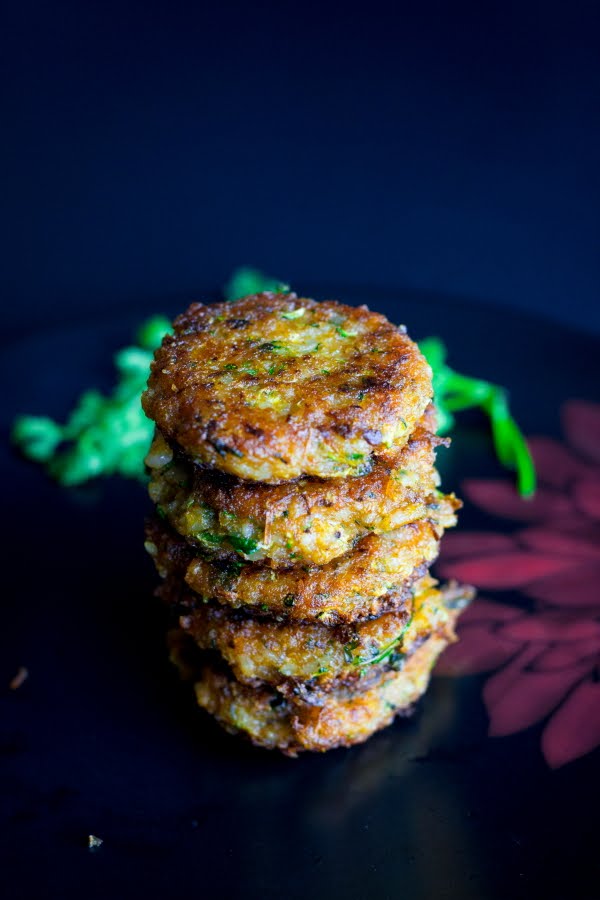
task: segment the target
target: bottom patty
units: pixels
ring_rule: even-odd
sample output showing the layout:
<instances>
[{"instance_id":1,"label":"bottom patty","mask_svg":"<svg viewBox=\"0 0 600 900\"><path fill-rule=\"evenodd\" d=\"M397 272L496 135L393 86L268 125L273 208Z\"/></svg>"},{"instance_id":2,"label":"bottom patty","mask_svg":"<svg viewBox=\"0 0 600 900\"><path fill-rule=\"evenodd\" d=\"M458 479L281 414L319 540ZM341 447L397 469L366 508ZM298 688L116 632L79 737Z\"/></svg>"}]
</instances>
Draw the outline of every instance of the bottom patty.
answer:
<instances>
[{"instance_id":1,"label":"bottom patty","mask_svg":"<svg viewBox=\"0 0 600 900\"><path fill-rule=\"evenodd\" d=\"M256 745L281 751L293 757L303 750L321 751L361 743L376 731L388 725L398 715L408 714L427 688L432 668L443 649L454 639L453 626L460 611L455 588L442 591L442 602L447 602L448 616L446 626L430 634L406 657L400 670L388 669L363 686L344 687L323 695L317 705L293 694L282 695L279 691L264 684L258 687L241 684L230 671L224 671L219 664L204 664L194 672L186 673L192 677L198 704L216 718L228 731L245 735ZM185 648L177 639L172 647L172 657L185 673Z\"/></svg>"}]
</instances>

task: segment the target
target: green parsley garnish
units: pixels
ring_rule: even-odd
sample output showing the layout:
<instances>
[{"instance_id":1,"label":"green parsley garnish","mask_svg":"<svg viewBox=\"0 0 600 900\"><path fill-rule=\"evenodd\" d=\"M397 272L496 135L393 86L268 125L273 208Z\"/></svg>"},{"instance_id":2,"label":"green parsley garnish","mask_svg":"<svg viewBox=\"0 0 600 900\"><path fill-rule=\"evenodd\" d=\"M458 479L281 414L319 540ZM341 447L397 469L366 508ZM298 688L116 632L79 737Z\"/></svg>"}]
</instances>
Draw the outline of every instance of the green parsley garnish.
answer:
<instances>
[{"instance_id":1,"label":"green parsley garnish","mask_svg":"<svg viewBox=\"0 0 600 900\"><path fill-rule=\"evenodd\" d=\"M360 646L360 640L357 639L346 644L343 649L344 657L346 663L350 664L354 664L354 655L353 651Z\"/></svg>"},{"instance_id":2,"label":"green parsley garnish","mask_svg":"<svg viewBox=\"0 0 600 900\"><path fill-rule=\"evenodd\" d=\"M145 415L142 409L140 399L148 378L153 352L170 330L170 321L159 315L146 321L137 332L138 345L127 347L117 352L114 358L119 379L112 393L105 395L95 390L84 391L64 426L49 418L25 415L16 418L12 431L12 439L26 457L43 464L51 476L65 486L74 486L96 477L116 474L126 477L145 479L144 459L152 439L154 424Z\"/></svg>"},{"instance_id":3,"label":"green parsley garnish","mask_svg":"<svg viewBox=\"0 0 600 900\"><path fill-rule=\"evenodd\" d=\"M257 552L258 547L258 543L255 539L246 537L241 535L228 535L229 542L235 551L249 556Z\"/></svg>"},{"instance_id":4,"label":"green parsley garnish","mask_svg":"<svg viewBox=\"0 0 600 900\"><path fill-rule=\"evenodd\" d=\"M231 277L224 288L224 295L226 300L230 301L234 301L248 295L260 293L266 291L281 293L290 293L289 286L278 279L267 276L255 269L248 267L244 267L236 270Z\"/></svg>"},{"instance_id":5,"label":"green parsley garnish","mask_svg":"<svg viewBox=\"0 0 600 900\"><path fill-rule=\"evenodd\" d=\"M515 420L510 413L507 393L504 388L486 381L459 374L447 365L445 344L438 338L430 337L418 343L420 348L433 370L434 399L438 413L439 429L442 433L450 431L454 424L454 413L471 408L480 408L490 419L493 440L497 456L502 465L516 472L519 493L525 497L533 496L536 488L536 474L533 460L525 439Z\"/></svg>"},{"instance_id":6,"label":"green parsley garnish","mask_svg":"<svg viewBox=\"0 0 600 900\"><path fill-rule=\"evenodd\" d=\"M281 313L281 318L289 320L293 320L302 317L305 313L305 308L300 307L293 310L286 312Z\"/></svg>"},{"instance_id":7,"label":"green parsley garnish","mask_svg":"<svg viewBox=\"0 0 600 900\"><path fill-rule=\"evenodd\" d=\"M198 535L198 539L207 544L211 546L219 546L225 538L221 535L209 532L203 532Z\"/></svg>"},{"instance_id":8,"label":"green parsley garnish","mask_svg":"<svg viewBox=\"0 0 600 900\"><path fill-rule=\"evenodd\" d=\"M359 336L357 332L350 332L346 330L340 326L336 326L336 330L339 335L344 338L350 338Z\"/></svg>"},{"instance_id":9,"label":"green parsley garnish","mask_svg":"<svg viewBox=\"0 0 600 900\"><path fill-rule=\"evenodd\" d=\"M318 677L324 675L328 673L329 669L327 666L322 666L310 677Z\"/></svg>"},{"instance_id":10,"label":"green parsley garnish","mask_svg":"<svg viewBox=\"0 0 600 900\"><path fill-rule=\"evenodd\" d=\"M412 619L412 616L406 623L400 633L391 641L375 654L369 657L359 655L355 655L351 652L359 645L358 641L345 645L344 650L345 661L356 666L364 667L378 664L387 660L394 652L402 640L407 629Z\"/></svg>"}]
</instances>

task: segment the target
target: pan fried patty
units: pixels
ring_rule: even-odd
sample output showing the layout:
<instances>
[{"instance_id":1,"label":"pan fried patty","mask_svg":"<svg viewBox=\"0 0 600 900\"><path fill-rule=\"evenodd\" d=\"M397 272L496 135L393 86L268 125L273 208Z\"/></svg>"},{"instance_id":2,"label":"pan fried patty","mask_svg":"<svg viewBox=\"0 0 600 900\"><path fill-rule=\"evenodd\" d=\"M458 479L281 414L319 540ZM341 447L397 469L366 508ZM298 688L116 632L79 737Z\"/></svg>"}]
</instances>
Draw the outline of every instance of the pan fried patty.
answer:
<instances>
[{"instance_id":1,"label":"pan fried patty","mask_svg":"<svg viewBox=\"0 0 600 900\"><path fill-rule=\"evenodd\" d=\"M214 556L264 561L276 568L302 563L322 565L347 552L366 534L389 532L407 523L433 515L438 499L439 476L434 467L436 446L449 443L431 433L427 426L434 427L433 414L429 413L422 419L404 448L392 463L378 459L369 474L362 477L331 480L304 478L275 485L249 483L227 475L220 475L193 464L180 455L174 457L172 450L158 431L147 459L151 468L150 496L174 529L191 543L210 550Z\"/></svg>"},{"instance_id":2,"label":"pan fried patty","mask_svg":"<svg viewBox=\"0 0 600 900\"><path fill-rule=\"evenodd\" d=\"M453 594L447 589L443 595L431 577L426 576L414 586L415 597L402 609L354 626L327 627L319 624L280 623L253 618L210 603L180 617L180 627L202 650L216 650L226 662L239 682L253 686L263 682L273 685L288 696L299 696L309 702L315 702L323 693L378 677L384 669L401 669L409 654L434 632L446 633L454 610L465 606L471 596L467 588Z\"/></svg>"},{"instance_id":3,"label":"pan fried patty","mask_svg":"<svg viewBox=\"0 0 600 900\"><path fill-rule=\"evenodd\" d=\"M397 607L416 578L422 574L421 566L427 566L436 558L444 529L455 524L455 510L458 504L452 497L444 497L439 502L435 520L429 518L405 525L385 535L369 535L361 540L353 550L321 567L299 566L275 570L260 564L214 560L195 555L183 540L152 519L146 526L146 548L153 558L159 574L183 578L192 590L203 599L301 621L316 621L329 625L370 618Z\"/></svg>"},{"instance_id":4,"label":"pan fried patty","mask_svg":"<svg viewBox=\"0 0 600 900\"><path fill-rule=\"evenodd\" d=\"M272 687L254 688L241 684L229 674L209 665L204 666L194 685L197 703L209 712L230 732L245 734L254 744L271 749L278 748L291 757L304 750L321 751L361 743L376 731L390 724L396 715L408 714L427 688L432 668L441 652L454 637L453 625L457 612L450 613L447 631L434 633L411 654L400 671L388 670L365 690L354 691L344 688L326 695L321 705L308 704L297 698L284 697ZM177 662L177 649L172 658Z\"/></svg>"},{"instance_id":5,"label":"pan fried patty","mask_svg":"<svg viewBox=\"0 0 600 900\"><path fill-rule=\"evenodd\" d=\"M168 440L175 442L190 458L244 479L274 483L307 475L334 479L368 473L375 456L401 450L432 398L431 370L415 343L382 315L330 301L320 303L291 294L262 293L230 303L207 305L196 303L174 321L174 334L166 337L156 353L142 407Z\"/></svg>"}]
</instances>

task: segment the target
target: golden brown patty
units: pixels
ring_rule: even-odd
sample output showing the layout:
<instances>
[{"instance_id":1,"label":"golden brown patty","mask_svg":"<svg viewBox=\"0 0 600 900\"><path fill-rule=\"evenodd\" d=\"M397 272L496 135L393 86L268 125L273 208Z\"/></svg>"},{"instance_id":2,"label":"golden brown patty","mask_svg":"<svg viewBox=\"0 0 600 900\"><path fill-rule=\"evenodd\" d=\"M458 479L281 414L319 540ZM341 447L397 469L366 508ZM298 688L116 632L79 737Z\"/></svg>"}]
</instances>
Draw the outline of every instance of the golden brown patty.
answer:
<instances>
[{"instance_id":1,"label":"golden brown patty","mask_svg":"<svg viewBox=\"0 0 600 900\"><path fill-rule=\"evenodd\" d=\"M254 688L241 684L231 675L209 665L204 666L194 685L198 704L214 716L229 731L246 735L255 744L268 748L277 748L292 756L303 750L324 751L328 749L360 743L376 731L391 723L396 715L410 712L413 705L426 690L433 665L446 645L454 639L453 625L457 612L450 612L447 631L433 634L410 655L401 671L387 670L365 690L353 691L344 688L324 696L321 705L309 704L296 697L284 697L272 687ZM176 649L172 657L177 661Z\"/></svg>"},{"instance_id":2,"label":"golden brown patty","mask_svg":"<svg viewBox=\"0 0 600 900\"><path fill-rule=\"evenodd\" d=\"M318 624L281 623L253 618L212 604L208 604L180 617L180 627L202 650L216 650L229 666L238 681L255 687L264 682L278 687L279 691L289 696L297 695L311 703L324 692L377 678L383 670L401 668L410 653L434 632L446 634L454 610L466 605L471 595L467 588L453 595L447 590L443 595L431 577L427 576L414 586L415 598L402 609L354 626L339 626L331 628Z\"/></svg>"},{"instance_id":3,"label":"golden brown patty","mask_svg":"<svg viewBox=\"0 0 600 900\"><path fill-rule=\"evenodd\" d=\"M368 472L372 457L402 448L432 398L431 370L418 348L401 329L365 307L354 308L331 301L320 303L291 294L263 293L231 303L194 304L174 322L174 334L167 336L156 353L142 406L164 435L194 460L248 480L276 482L306 475L340 478Z\"/></svg>"},{"instance_id":4,"label":"golden brown patty","mask_svg":"<svg viewBox=\"0 0 600 900\"><path fill-rule=\"evenodd\" d=\"M361 540L353 550L321 567L299 566L275 570L263 565L224 562L194 555L184 541L155 520L148 522L146 532L146 546L161 576L173 575L186 581L190 588L203 599L302 621L318 621L327 625L366 619L398 607L405 600L407 588L437 556L443 529L455 523L454 511L459 503L451 497L440 498L435 520L424 519L383 535L369 535Z\"/></svg>"},{"instance_id":5,"label":"golden brown patty","mask_svg":"<svg viewBox=\"0 0 600 900\"><path fill-rule=\"evenodd\" d=\"M364 476L324 481L311 477L274 485L251 483L192 464L182 456L176 456L158 431L147 459L151 469L150 496L174 529L192 543L210 550L214 556L265 561L276 568L302 563L322 565L347 552L366 534L389 532L407 523L435 514L439 477L434 467L436 446L448 443L427 429L435 426L431 412L420 421L405 447L393 461L377 460L370 473Z\"/></svg>"}]
</instances>

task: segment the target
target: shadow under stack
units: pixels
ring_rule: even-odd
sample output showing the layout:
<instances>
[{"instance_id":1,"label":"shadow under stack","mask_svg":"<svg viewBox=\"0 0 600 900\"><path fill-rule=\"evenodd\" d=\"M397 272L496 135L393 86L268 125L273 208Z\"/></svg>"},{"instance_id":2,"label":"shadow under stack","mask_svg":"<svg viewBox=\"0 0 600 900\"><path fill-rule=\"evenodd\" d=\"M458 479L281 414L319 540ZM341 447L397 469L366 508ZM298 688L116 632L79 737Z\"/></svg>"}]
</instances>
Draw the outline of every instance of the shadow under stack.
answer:
<instances>
[{"instance_id":1,"label":"shadow under stack","mask_svg":"<svg viewBox=\"0 0 600 900\"><path fill-rule=\"evenodd\" d=\"M158 427L147 461L151 476L149 492L158 513L146 525L146 546L163 581L158 593L173 611L174 627L170 635L171 656L184 676L193 680L197 702L230 731L244 734L257 744L293 755L302 750L321 750L358 743L412 708L427 687L432 668L444 647L454 639L455 620L470 598L471 589L438 585L429 573L445 528L453 526L460 501L440 492L434 452L445 441L436 437L430 367L403 329L367 309L267 292L230 303L194 304L174 322L174 331L158 349L142 405Z\"/></svg>"}]
</instances>

